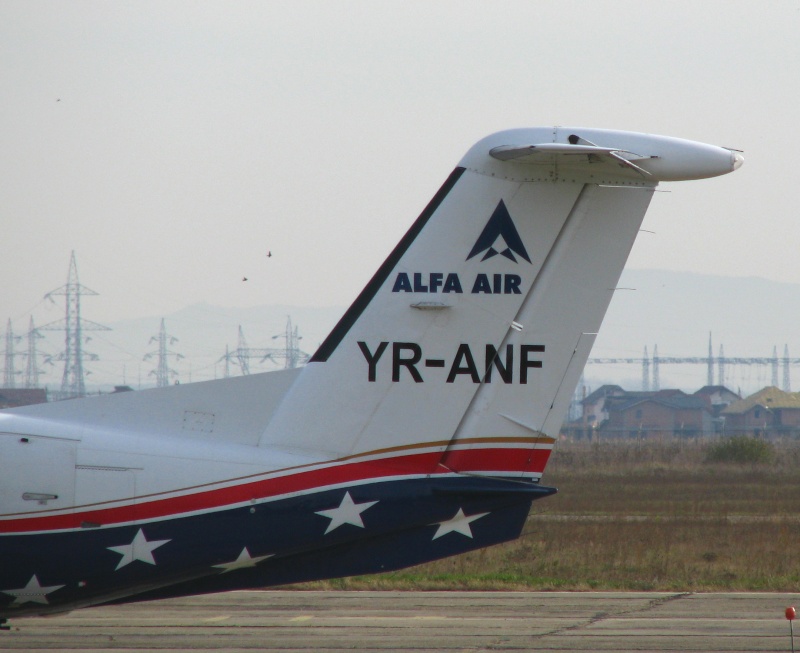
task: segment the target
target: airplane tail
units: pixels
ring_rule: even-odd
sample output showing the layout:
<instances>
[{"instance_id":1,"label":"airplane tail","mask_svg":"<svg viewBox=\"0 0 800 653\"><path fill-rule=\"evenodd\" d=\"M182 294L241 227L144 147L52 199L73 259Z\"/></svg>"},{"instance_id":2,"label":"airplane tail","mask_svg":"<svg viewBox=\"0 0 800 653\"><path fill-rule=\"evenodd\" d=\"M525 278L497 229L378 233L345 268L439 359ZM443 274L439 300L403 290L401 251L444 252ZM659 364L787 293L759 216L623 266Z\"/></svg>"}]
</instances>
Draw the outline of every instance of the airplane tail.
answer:
<instances>
[{"instance_id":1,"label":"airplane tail","mask_svg":"<svg viewBox=\"0 0 800 653\"><path fill-rule=\"evenodd\" d=\"M481 141L468 152L306 366L301 369L22 408L0 413L0 458L7 461L0 478L0 558L14 561L0 568L0 618L68 609L109 601L174 596L392 570L518 537L533 501L556 491L534 482L541 475L568 404L656 185L661 182L726 174L742 162L736 152L682 140L616 131L541 128L500 132Z\"/></svg>"},{"instance_id":2,"label":"airplane tail","mask_svg":"<svg viewBox=\"0 0 800 653\"><path fill-rule=\"evenodd\" d=\"M509 477L540 476L644 215L659 181L697 179L731 172L741 164L741 157L731 150L678 139L618 131L558 128L508 130L485 138L470 149L302 371L261 436L260 445L339 458L367 457L431 472L437 470Z\"/></svg>"}]
</instances>

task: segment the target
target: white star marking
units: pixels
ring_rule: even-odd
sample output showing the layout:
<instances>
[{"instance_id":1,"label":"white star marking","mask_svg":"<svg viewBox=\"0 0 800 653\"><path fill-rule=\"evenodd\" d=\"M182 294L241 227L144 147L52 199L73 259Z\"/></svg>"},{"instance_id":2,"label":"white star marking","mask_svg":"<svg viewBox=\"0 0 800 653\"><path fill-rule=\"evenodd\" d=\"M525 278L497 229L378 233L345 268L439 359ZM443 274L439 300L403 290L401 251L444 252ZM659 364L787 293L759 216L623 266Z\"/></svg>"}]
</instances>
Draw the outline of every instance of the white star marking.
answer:
<instances>
[{"instance_id":1,"label":"white star marking","mask_svg":"<svg viewBox=\"0 0 800 653\"><path fill-rule=\"evenodd\" d=\"M28 602L48 605L48 601L46 595L56 591L66 585L46 586L41 586L35 573L24 588L4 590L0 590L4 594L14 596L15 600L11 603L11 607L18 606Z\"/></svg>"},{"instance_id":2,"label":"white star marking","mask_svg":"<svg viewBox=\"0 0 800 653\"><path fill-rule=\"evenodd\" d=\"M262 556L252 557L247 548L248 547L244 547L236 560L226 563L211 565L215 568L219 568L223 570L221 573L226 573L241 568L254 567L260 562L273 556L275 554L270 554Z\"/></svg>"},{"instance_id":3,"label":"white star marking","mask_svg":"<svg viewBox=\"0 0 800 653\"><path fill-rule=\"evenodd\" d=\"M112 547L106 547L110 550L122 555L122 557L114 571L116 571L136 560L139 560L148 564L157 565L151 551L171 541L171 539L155 541L147 541L142 529L139 529L131 544Z\"/></svg>"},{"instance_id":4,"label":"white star marking","mask_svg":"<svg viewBox=\"0 0 800 653\"><path fill-rule=\"evenodd\" d=\"M459 508L454 517L448 520L431 524L432 525L438 525L438 528L432 539L436 539L445 535L451 532L456 532L473 539L470 523L491 513L481 513L469 516L465 515L462 508Z\"/></svg>"},{"instance_id":5,"label":"white star marking","mask_svg":"<svg viewBox=\"0 0 800 653\"><path fill-rule=\"evenodd\" d=\"M320 511L314 513L332 519L325 532L327 534L344 524L350 524L364 529L363 521L360 514L375 504L379 501L365 502L358 504L354 503L348 491L345 494L339 507Z\"/></svg>"}]
</instances>

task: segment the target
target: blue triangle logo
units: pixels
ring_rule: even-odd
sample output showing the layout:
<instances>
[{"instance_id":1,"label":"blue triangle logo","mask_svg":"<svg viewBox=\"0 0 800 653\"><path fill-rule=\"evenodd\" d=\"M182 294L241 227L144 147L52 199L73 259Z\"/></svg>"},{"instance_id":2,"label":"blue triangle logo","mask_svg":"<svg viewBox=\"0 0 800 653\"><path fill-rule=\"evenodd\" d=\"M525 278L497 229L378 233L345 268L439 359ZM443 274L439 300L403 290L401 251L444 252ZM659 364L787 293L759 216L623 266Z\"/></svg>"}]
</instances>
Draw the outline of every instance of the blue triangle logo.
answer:
<instances>
[{"instance_id":1,"label":"blue triangle logo","mask_svg":"<svg viewBox=\"0 0 800 653\"><path fill-rule=\"evenodd\" d=\"M531 263L529 256L503 200L500 201L477 240L466 260L470 259L479 254L485 252L480 261L484 261L497 255L501 255L516 263L517 259L514 254Z\"/></svg>"}]
</instances>

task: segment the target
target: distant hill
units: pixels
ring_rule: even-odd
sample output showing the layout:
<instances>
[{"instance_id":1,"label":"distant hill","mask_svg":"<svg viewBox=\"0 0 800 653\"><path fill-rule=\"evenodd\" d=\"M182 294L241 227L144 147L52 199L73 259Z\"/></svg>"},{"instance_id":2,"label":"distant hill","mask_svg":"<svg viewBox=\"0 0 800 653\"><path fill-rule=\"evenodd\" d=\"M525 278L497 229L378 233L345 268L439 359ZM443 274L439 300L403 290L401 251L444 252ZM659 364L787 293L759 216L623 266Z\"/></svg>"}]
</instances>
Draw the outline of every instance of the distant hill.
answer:
<instances>
[{"instance_id":1,"label":"distant hill","mask_svg":"<svg viewBox=\"0 0 800 653\"><path fill-rule=\"evenodd\" d=\"M593 352L592 357L641 357L646 345L651 356L656 344L660 356L707 356L709 331L712 335L715 356L722 343L726 357L771 357L774 345L782 357L784 343L789 345L790 355L800 357L800 285L775 282L757 278L736 278L684 272L625 269L619 287L615 294ZM170 357L170 366L179 371L178 379L182 382L219 378L224 374L224 364L219 362L227 344L231 350L237 348L238 328L241 324L250 347L281 347L287 316L291 316L302 337L301 348L312 354L347 307L260 306L248 308L226 308L198 303L171 314L151 316L109 324L111 332L91 332L86 349L99 355L102 360L86 363L87 385L107 388L124 382L136 388L154 385L155 360L143 361L144 353L156 350L156 343L148 343L158 332L162 316L168 333L179 340L169 348L185 357L181 361ZM635 390L641 383L641 369L634 365L589 365L586 374L587 383L593 387L605 382L615 382ZM694 365L661 366L661 386L694 390L706 383L706 367ZM772 382L769 368L744 367L727 370L726 380L732 389L754 390ZM55 363L44 378L51 389L59 387L63 364ZM39 347L56 354L64 346L51 331ZM278 369L274 363L253 361L253 370ZM800 389L800 371L796 383Z\"/></svg>"},{"instance_id":2,"label":"distant hill","mask_svg":"<svg viewBox=\"0 0 800 653\"><path fill-rule=\"evenodd\" d=\"M713 355L718 355L723 344L725 357L770 357L777 345L779 358L783 356L784 345L788 345L790 356L800 357L800 285L749 277L740 278L671 271L627 269L623 273L619 287L633 289L616 291L592 353L592 357L641 357L646 345L650 356L657 344L659 356L688 357L705 357L708 353L709 332L713 340ZM706 382L706 367L693 365L664 365L660 369L661 385L695 390ZM740 366L726 371L726 383L734 390L750 391L771 383L771 369L753 366ZM607 376L625 382L629 388L641 383L641 369L629 366L587 366L586 377L594 387ZM796 382L800 388L800 375Z\"/></svg>"}]
</instances>

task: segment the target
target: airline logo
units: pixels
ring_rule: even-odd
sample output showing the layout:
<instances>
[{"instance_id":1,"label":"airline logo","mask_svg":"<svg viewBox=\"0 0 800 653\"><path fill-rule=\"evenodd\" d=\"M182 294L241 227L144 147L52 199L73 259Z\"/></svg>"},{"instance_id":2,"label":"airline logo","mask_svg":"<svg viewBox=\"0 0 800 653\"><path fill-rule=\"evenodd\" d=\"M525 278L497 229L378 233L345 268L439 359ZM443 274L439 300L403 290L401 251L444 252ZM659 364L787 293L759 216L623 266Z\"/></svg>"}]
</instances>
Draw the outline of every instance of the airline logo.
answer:
<instances>
[{"instance_id":1,"label":"airline logo","mask_svg":"<svg viewBox=\"0 0 800 653\"><path fill-rule=\"evenodd\" d=\"M531 264L530 258L504 202L501 200L477 240L466 260L470 259L484 251L485 253L481 260L482 262L499 254L516 263L515 253Z\"/></svg>"},{"instance_id":2,"label":"airline logo","mask_svg":"<svg viewBox=\"0 0 800 653\"><path fill-rule=\"evenodd\" d=\"M457 272L398 272L392 287L392 293L450 293L461 294L466 291L472 294L521 294L520 285L523 278L517 274L496 274L477 273L473 279L463 281ZM466 259L467 261L481 254L481 263L499 254L516 264L519 257L531 264L528 253L504 202L500 200Z\"/></svg>"}]
</instances>

